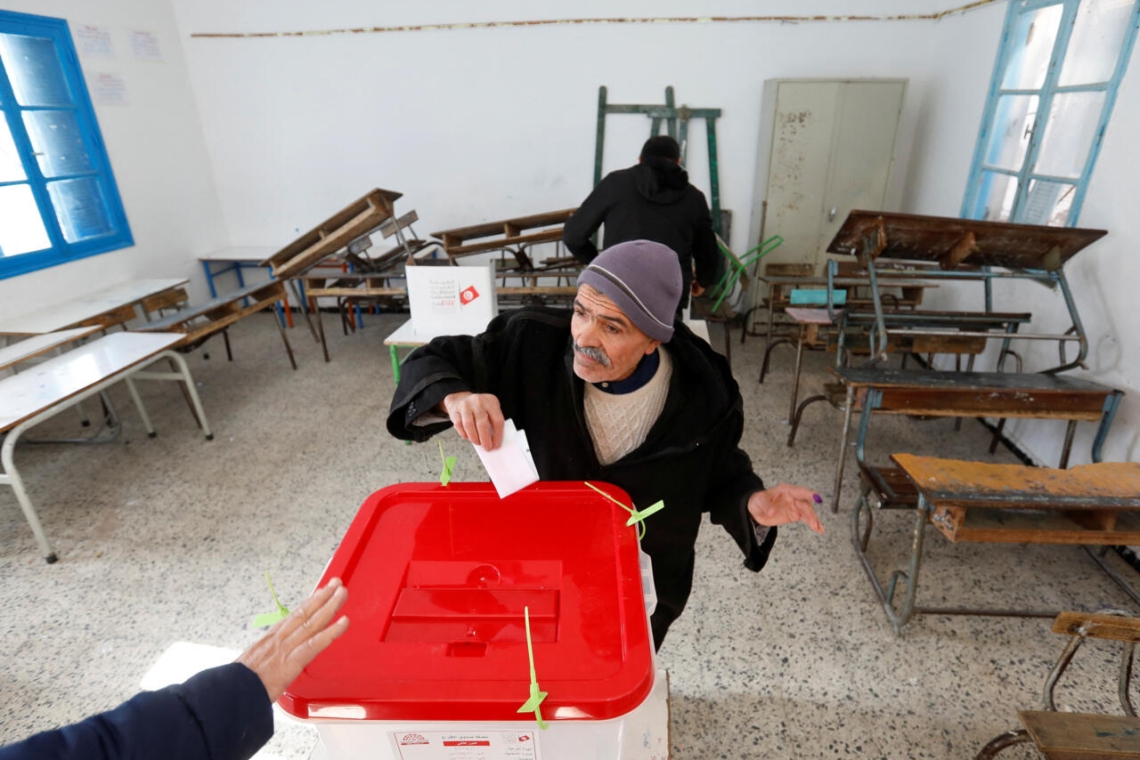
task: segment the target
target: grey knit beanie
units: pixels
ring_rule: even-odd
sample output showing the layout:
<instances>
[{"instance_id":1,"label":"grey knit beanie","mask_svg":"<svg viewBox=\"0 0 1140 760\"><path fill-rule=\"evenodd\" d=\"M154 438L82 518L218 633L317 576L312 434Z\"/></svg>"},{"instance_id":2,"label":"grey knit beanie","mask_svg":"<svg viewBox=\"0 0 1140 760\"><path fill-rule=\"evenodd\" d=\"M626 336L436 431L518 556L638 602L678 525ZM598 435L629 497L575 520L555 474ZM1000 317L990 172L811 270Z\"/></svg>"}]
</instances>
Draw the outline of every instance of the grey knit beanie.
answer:
<instances>
[{"instance_id":1,"label":"grey knit beanie","mask_svg":"<svg viewBox=\"0 0 1140 760\"><path fill-rule=\"evenodd\" d=\"M683 287L679 257L669 246L646 240L636 240L615 245L600 253L578 276L578 285L589 285L612 301L638 328L652 339L667 343L673 335L673 323Z\"/></svg>"}]
</instances>

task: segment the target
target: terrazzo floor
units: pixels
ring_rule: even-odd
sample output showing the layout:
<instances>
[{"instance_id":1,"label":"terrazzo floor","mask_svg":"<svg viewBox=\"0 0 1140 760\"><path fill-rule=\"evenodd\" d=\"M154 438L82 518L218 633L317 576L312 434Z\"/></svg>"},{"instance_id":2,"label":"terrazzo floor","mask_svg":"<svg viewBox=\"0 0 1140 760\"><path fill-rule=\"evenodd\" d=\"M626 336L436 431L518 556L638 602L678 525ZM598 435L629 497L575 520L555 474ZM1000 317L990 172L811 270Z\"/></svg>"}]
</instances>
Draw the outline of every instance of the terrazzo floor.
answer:
<instances>
[{"instance_id":1,"label":"terrazzo floor","mask_svg":"<svg viewBox=\"0 0 1140 760\"><path fill-rule=\"evenodd\" d=\"M386 484L437 478L438 452L434 445L409 446L388 437L383 424L394 386L384 339L407 315L369 316L364 329L346 337L330 329L330 364L301 326L290 332L300 369L291 372L269 315L257 315L231 329L235 360L227 363L220 342L188 357L217 439L204 442L178 392L167 383L140 385L159 437L148 440L123 388L111 392L125 425L116 443L96 446L21 446L15 456L61 562L45 566L10 489L0 489L0 745L113 706L135 693L143 676L174 641L240 649L257 639L251 616L269 608L262 574L268 569L286 602L296 602L312 587L365 496ZM707 524L701 532L693 597L659 654L671 677L671 739L673 760L717 758L971 758L987 740L1017 724L1016 709L1037 709L1044 677L1065 644L1042 619L922 616L895 638L852 552L849 526L857 469L849 465L839 515L820 509L827 533L819 537L800 525L782 531L768 567L758 576L742 569L736 546L722 530ZM930 528L919 602L1140 611L1077 547L951 545ZM772 373L763 385L756 384L762 340L750 339L732 355L748 419L742 443L765 481L802 483L830 497L841 415L822 404L810 409L794 450L784 446L792 351L778 348ZM954 433L952 421L875 417L867 457L879 462L895 451L984 459L990 434L973 420ZM1093 641L1078 656L1058 695L1061 708L1115 712L1116 648ZM903 565L913 527L910 513L882 513L870 553L881 575ZM277 734L259 758L308 758L317 740L312 729L279 718ZM821 385L828 356L809 354L803 388L810 393ZM75 433L77 420L66 412L34 431L42 437ZM461 458L455 479L484 480L474 456ZM1034 758L1032 750L1013 748L1002 758ZM443 440L458 451L461 441L450 431ZM1017 461L1001 449L994 461Z\"/></svg>"}]
</instances>

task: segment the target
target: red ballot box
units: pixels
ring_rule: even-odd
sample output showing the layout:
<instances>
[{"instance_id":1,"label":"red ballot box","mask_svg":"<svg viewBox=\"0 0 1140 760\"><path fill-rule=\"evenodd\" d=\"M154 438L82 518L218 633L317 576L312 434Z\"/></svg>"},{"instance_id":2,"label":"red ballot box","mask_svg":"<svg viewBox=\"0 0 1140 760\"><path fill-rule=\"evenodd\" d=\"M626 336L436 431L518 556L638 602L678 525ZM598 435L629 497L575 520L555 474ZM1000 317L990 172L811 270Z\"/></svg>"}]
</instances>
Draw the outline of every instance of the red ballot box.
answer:
<instances>
[{"instance_id":1,"label":"red ballot box","mask_svg":"<svg viewBox=\"0 0 1140 760\"><path fill-rule=\"evenodd\" d=\"M350 593L344 612L352 621L346 634L309 665L279 702L291 716L316 724L330 760L449 760L453 758L544 760L595 758L662 758L668 756L665 679L656 674L646 611L652 584L626 511L580 482L546 482L499 499L491 483L398 484L373 493L362 506L320 580L340 576ZM518 713L534 692L546 693L538 706L547 728L540 728L534 712ZM627 505L630 498L615 486L594 484ZM532 690L531 656L537 688ZM524 611L529 615L529 646Z\"/></svg>"}]
</instances>

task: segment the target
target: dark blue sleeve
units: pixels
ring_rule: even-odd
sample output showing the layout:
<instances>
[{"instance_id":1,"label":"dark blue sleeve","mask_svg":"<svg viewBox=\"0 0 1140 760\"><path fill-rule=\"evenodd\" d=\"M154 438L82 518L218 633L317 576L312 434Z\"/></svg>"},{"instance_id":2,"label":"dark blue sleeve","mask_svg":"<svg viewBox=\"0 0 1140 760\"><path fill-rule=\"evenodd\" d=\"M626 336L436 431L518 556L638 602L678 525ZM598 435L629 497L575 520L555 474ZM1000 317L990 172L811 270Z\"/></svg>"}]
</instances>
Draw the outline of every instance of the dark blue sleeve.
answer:
<instances>
[{"instance_id":1,"label":"dark blue sleeve","mask_svg":"<svg viewBox=\"0 0 1140 760\"><path fill-rule=\"evenodd\" d=\"M272 705L258 676L243 664L233 663L199 673L184 683L153 692L144 692L118 707L75 724L36 735L24 741L0 749L0 760L230 760L248 760L273 734Z\"/></svg>"}]
</instances>

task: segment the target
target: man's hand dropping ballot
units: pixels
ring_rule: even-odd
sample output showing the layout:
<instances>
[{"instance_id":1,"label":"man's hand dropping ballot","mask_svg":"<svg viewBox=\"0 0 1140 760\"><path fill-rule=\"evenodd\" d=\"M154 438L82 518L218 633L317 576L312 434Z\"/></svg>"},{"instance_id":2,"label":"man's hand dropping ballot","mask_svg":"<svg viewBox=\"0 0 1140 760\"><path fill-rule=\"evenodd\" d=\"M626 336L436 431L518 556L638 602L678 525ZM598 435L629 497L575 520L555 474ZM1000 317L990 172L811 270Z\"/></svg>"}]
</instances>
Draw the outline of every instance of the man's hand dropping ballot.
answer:
<instances>
[{"instance_id":1,"label":"man's hand dropping ballot","mask_svg":"<svg viewBox=\"0 0 1140 760\"><path fill-rule=\"evenodd\" d=\"M442 403L443 411L447 414L459 435L472 443L500 497L504 498L540 479L524 431L518 430L513 421L504 419L498 399L494 395L459 392L446 396Z\"/></svg>"}]
</instances>

